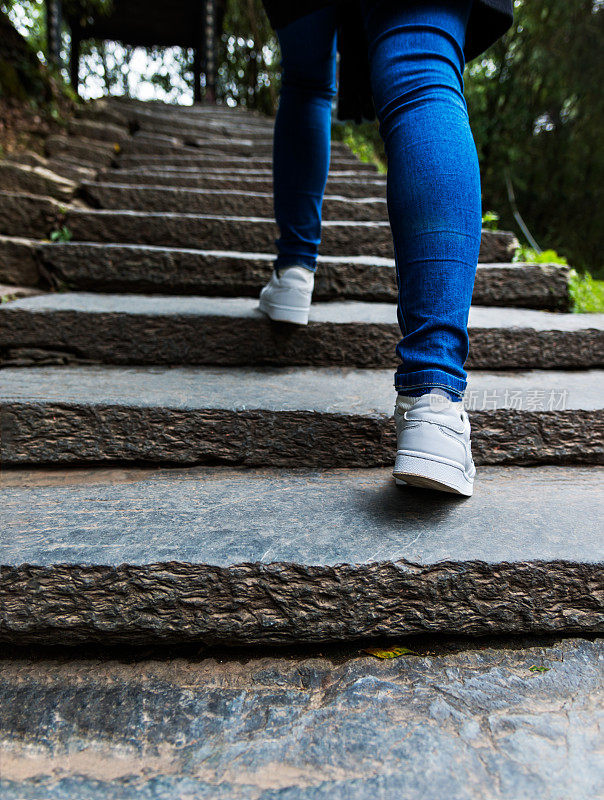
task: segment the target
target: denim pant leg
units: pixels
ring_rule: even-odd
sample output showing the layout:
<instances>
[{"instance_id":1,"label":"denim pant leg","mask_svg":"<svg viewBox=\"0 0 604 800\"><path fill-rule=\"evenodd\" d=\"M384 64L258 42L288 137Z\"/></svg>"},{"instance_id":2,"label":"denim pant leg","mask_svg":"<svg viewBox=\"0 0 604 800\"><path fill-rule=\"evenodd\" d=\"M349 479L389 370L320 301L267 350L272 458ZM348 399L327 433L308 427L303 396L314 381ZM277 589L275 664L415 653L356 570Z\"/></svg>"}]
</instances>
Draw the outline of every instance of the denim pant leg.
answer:
<instances>
[{"instance_id":1,"label":"denim pant leg","mask_svg":"<svg viewBox=\"0 0 604 800\"><path fill-rule=\"evenodd\" d=\"M331 103L336 91L336 16L334 7L328 7L303 17L277 31L282 55L282 84L274 131L273 165L275 218L281 235L276 241L278 254L274 268L299 265L315 271L321 232L321 207L329 169L331 133Z\"/></svg>"},{"instance_id":2,"label":"denim pant leg","mask_svg":"<svg viewBox=\"0 0 604 800\"><path fill-rule=\"evenodd\" d=\"M395 377L395 385L400 394L420 394L439 386L453 398L458 398L467 386L464 365L468 352L467 325L481 236L481 199L478 161L463 94L464 38L472 0L362 0L368 42L373 95L388 158L388 207L393 236L399 289L398 316L403 338L396 349L401 362Z\"/></svg>"}]
</instances>

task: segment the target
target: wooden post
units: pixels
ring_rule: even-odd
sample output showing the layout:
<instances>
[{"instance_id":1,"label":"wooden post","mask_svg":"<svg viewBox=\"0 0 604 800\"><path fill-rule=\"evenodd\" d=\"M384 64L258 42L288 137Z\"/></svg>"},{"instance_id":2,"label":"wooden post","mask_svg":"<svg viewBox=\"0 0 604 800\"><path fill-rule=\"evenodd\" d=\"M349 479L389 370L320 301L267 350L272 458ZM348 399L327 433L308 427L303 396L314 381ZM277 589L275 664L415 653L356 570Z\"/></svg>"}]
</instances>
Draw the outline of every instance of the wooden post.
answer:
<instances>
[{"instance_id":1,"label":"wooden post","mask_svg":"<svg viewBox=\"0 0 604 800\"><path fill-rule=\"evenodd\" d=\"M80 28L75 23L71 29L71 37L70 60L70 81L71 87L77 96L79 93L79 71L80 61L81 33Z\"/></svg>"},{"instance_id":2,"label":"wooden post","mask_svg":"<svg viewBox=\"0 0 604 800\"><path fill-rule=\"evenodd\" d=\"M205 101L212 104L216 102L216 89L215 42L216 26L215 21L216 17L215 0L205 0L205 17L204 21L205 45L205 66L206 82Z\"/></svg>"},{"instance_id":3,"label":"wooden post","mask_svg":"<svg viewBox=\"0 0 604 800\"><path fill-rule=\"evenodd\" d=\"M61 37L62 15L61 4L60 0L46 0L46 16L47 38L48 61L51 66L56 68L60 67L61 57Z\"/></svg>"},{"instance_id":4,"label":"wooden post","mask_svg":"<svg viewBox=\"0 0 604 800\"><path fill-rule=\"evenodd\" d=\"M194 93L194 103L201 103L202 101L201 81L202 67L201 46L198 44L193 51L193 75L194 87L193 85Z\"/></svg>"}]
</instances>

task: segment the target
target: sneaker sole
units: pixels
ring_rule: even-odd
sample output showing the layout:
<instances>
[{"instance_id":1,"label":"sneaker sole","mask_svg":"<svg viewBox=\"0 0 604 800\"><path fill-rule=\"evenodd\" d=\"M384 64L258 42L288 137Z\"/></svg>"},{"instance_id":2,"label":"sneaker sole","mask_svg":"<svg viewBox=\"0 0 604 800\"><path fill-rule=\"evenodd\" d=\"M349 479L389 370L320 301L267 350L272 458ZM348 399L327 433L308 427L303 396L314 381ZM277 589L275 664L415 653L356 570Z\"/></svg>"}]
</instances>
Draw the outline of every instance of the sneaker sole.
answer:
<instances>
[{"instance_id":1,"label":"sneaker sole","mask_svg":"<svg viewBox=\"0 0 604 800\"><path fill-rule=\"evenodd\" d=\"M271 319L275 321L285 322L298 325L307 325L309 316L310 308L299 308L273 304L264 301L260 298L259 305L259 309Z\"/></svg>"},{"instance_id":2,"label":"sneaker sole","mask_svg":"<svg viewBox=\"0 0 604 800\"><path fill-rule=\"evenodd\" d=\"M429 459L401 453L397 455L393 474L397 484L405 484L471 497L473 493L473 479L468 479L462 468Z\"/></svg>"}]
</instances>

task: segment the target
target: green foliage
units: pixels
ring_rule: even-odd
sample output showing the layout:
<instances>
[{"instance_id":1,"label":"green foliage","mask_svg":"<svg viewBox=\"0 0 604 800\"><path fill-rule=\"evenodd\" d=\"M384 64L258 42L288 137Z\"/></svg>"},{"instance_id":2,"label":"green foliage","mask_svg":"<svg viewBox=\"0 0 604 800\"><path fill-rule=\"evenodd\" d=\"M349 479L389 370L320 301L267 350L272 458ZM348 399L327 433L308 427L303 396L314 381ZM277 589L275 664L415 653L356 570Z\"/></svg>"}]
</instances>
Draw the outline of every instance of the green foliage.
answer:
<instances>
[{"instance_id":1,"label":"green foliage","mask_svg":"<svg viewBox=\"0 0 604 800\"><path fill-rule=\"evenodd\" d=\"M67 226L63 226L58 229L51 232L50 237L51 242L67 242L71 241L73 237L72 233Z\"/></svg>"},{"instance_id":2,"label":"green foliage","mask_svg":"<svg viewBox=\"0 0 604 800\"><path fill-rule=\"evenodd\" d=\"M604 227L600 224L598 210L604 205L604 149L601 144L601 132L604 127L604 94L602 90L602 43L604 35L604 7L594 0L517 0L515 26L481 58L470 64L465 77L466 97L481 164L484 206L497 209L502 217L502 227L516 228L507 197L504 171L509 170L520 212L535 238L565 252L573 264L596 271L603 269Z\"/></svg>"},{"instance_id":3,"label":"green foliage","mask_svg":"<svg viewBox=\"0 0 604 800\"><path fill-rule=\"evenodd\" d=\"M218 98L232 105L239 105L271 115L276 112L280 77L279 64L280 60L278 42L274 32L269 23L261 0L228 0L224 23L224 32L219 43L217 58L218 67L217 84L217 94Z\"/></svg>"},{"instance_id":4,"label":"green foliage","mask_svg":"<svg viewBox=\"0 0 604 800\"><path fill-rule=\"evenodd\" d=\"M485 229L494 231L499 229L499 214L493 211L488 211L483 214L482 219L482 227Z\"/></svg>"},{"instance_id":5,"label":"green foliage","mask_svg":"<svg viewBox=\"0 0 604 800\"><path fill-rule=\"evenodd\" d=\"M539 252L527 246L521 245L518 249L513 259L514 262L526 262L548 264L558 264L568 266L568 262L566 258L559 255L555 250L550 249Z\"/></svg>"},{"instance_id":6,"label":"green foliage","mask_svg":"<svg viewBox=\"0 0 604 800\"><path fill-rule=\"evenodd\" d=\"M575 270L571 270L570 277L570 293L573 305L573 310L577 313L604 313L604 281L594 279L590 273L578 274Z\"/></svg>"},{"instance_id":7,"label":"green foliage","mask_svg":"<svg viewBox=\"0 0 604 800\"><path fill-rule=\"evenodd\" d=\"M106 15L111 12L113 5L113 0L62 0L62 8L65 15L72 17L80 17L85 18L89 16L93 16Z\"/></svg>"},{"instance_id":8,"label":"green foliage","mask_svg":"<svg viewBox=\"0 0 604 800\"><path fill-rule=\"evenodd\" d=\"M387 660L397 658L404 655L411 655L415 656L419 654L405 646L396 646L385 649L386 648L365 648L361 651L382 660Z\"/></svg>"},{"instance_id":9,"label":"green foliage","mask_svg":"<svg viewBox=\"0 0 604 800\"><path fill-rule=\"evenodd\" d=\"M376 164L380 173L386 173L386 157L377 122L365 122L360 124L336 122L332 127L332 140L344 142L361 161Z\"/></svg>"}]
</instances>

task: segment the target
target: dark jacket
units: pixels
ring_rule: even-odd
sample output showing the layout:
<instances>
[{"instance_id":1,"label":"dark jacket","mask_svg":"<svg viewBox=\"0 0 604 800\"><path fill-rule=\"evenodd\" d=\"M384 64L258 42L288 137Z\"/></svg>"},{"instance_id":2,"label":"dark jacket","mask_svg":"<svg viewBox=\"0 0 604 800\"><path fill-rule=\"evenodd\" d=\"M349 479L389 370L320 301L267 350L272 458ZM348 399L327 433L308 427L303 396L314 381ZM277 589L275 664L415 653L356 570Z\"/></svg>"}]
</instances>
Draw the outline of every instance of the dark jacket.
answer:
<instances>
[{"instance_id":1,"label":"dark jacket","mask_svg":"<svg viewBox=\"0 0 604 800\"><path fill-rule=\"evenodd\" d=\"M336 5L338 13L338 48L340 55L340 67L338 101L338 118L358 120L376 118L370 88L366 37L364 33L358 0L262 0L272 26L277 29L291 23L300 17L329 5ZM464 51L466 62L478 56L504 34L513 22L513 0L474 0L467 28Z\"/></svg>"}]
</instances>

